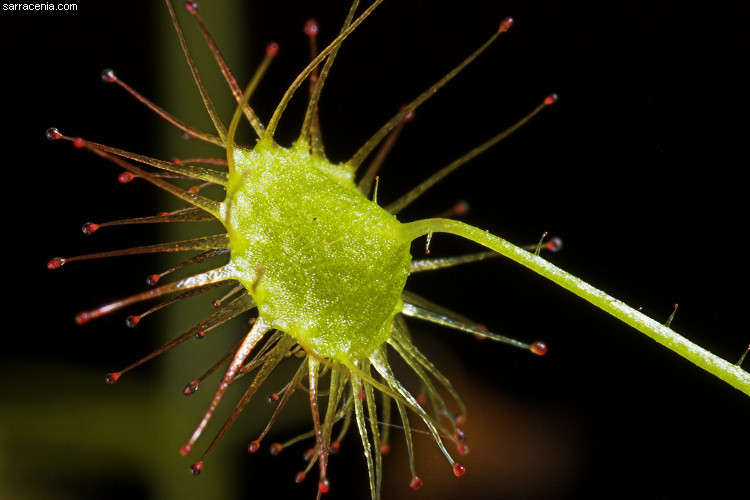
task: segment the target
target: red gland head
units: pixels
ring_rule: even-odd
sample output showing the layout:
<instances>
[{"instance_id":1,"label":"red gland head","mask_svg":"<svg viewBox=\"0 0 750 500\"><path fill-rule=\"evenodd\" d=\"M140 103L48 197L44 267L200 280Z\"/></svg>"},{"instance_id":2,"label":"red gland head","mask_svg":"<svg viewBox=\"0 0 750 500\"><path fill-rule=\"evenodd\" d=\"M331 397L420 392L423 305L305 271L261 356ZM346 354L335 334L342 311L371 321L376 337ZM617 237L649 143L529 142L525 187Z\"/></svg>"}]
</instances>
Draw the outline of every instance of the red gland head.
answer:
<instances>
[{"instance_id":1,"label":"red gland head","mask_svg":"<svg viewBox=\"0 0 750 500\"><path fill-rule=\"evenodd\" d=\"M53 269L57 269L61 267L65 264L65 259L61 257L56 257L51 259L50 259L47 264L47 268L53 270Z\"/></svg>"},{"instance_id":2,"label":"red gland head","mask_svg":"<svg viewBox=\"0 0 750 500\"><path fill-rule=\"evenodd\" d=\"M329 449L329 453L331 454L335 454L339 452L341 447L341 442L337 440L332 442Z\"/></svg>"},{"instance_id":3,"label":"red gland head","mask_svg":"<svg viewBox=\"0 0 750 500\"><path fill-rule=\"evenodd\" d=\"M129 172L122 172L118 177L118 181L121 183L127 183L131 182L134 179L135 175Z\"/></svg>"},{"instance_id":4,"label":"red gland head","mask_svg":"<svg viewBox=\"0 0 750 500\"><path fill-rule=\"evenodd\" d=\"M274 456L280 454L283 449L283 445L278 443L274 443L270 446L269 450L270 454Z\"/></svg>"},{"instance_id":5,"label":"red gland head","mask_svg":"<svg viewBox=\"0 0 750 500\"><path fill-rule=\"evenodd\" d=\"M55 140L60 139L64 136L63 135L57 128L53 127L47 129L46 133L46 137L50 140Z\"/></svg>"},{"instance_id":6,"label":"red gland head","mask_svg":"<svg viewBox=\"0 0 750 500\"><path fill-rule=\"evenodd\" d=\"M270 42L266 47L266 54L271 57L276 56L279 50L279 46L278 43L274 42Z\"/></svg>"},{"instance_id":7,"label":"red gland head","mask_svg":"<svg viewBox=\"0 0 750 500\"><path fill-rule=\"evenodd\" d=\"M512 26L515 20L511 17L506 17L501 23L499 29L497 30L501 33L503 33L509 30Z\"/></svg>"},{"instance_id":8,"label":"red gland head","mask_svg":"<svg viewBox=\"0 0 750 500\"><path fill-rule=\"evenodd\" d=\"M561 238L557 237L553 237L548 241L544 244L544 248L549 251L553 252L558 252L562 247L563 243Z\"/></svg>"},{"instance_id":9,"label":"red gland head","mask_svg":"<svg viewBox=\"0 0 750 500\"><path fill-rule=\"evenodd\" d=\"M195 476L199 475L202 471L203 465L203 463L204 462L200 461L195 463L190 466L190 473L194 476Z\"/></svg>"},{"instance_id":10,"label":"red gland head","mask_svg":"<svg viewBox=\"0 0 750 500\"><path fill-rule=\"evenodd\" d=\"M306 23L304 28L304 32L309 36L313 37L317 35L319 30L319 27L316 20L314 19L309 19Z\"/></svg>"},{"instance_id":11,"label":"red gland head","mask_svg":"<svg viewBox=\"0 0 750 500\"><path fill-rule=\"evenodd\" d=\"M195 1L187 1L183 4L186 11L187 11L191 14L196 14L199 8L198 3Z\"/></svg>"},{"instance_id":12,"label":"red gland head","mask_svg":"<svg viewBox=\"0 0 750 500\"><path fill-rule=\"evenodd\" d=\"M82 325L88 322L91 318L91 314L88 312L80 312L82 313L78 313L75 317L75 321L78 325Z\"/></svg>"},{"instance_id":13,"label":"red gland head","mask_svg":"<svg viewBox=\"0 0 750 500\"><path fill-rule=\"evenodd\" d=\"M543 342L539 341L535 341L529 346L529 350L534 354L541 356L546 354L547 350L547 345Z\"/></svg>"},{"instance_id":14,"label":"red gland head","mask_svg":"<svg viewBox=\"0 0 750 500\"><path fill-rule=\"evenodd\" d=\"M82 227L82 231L84 235L90 235L97 231L98 230L100 226L98 224L90 222L86 222Z\"/></svg>"},{"instance_id":15,"label":"red gland head","mask_svg":"<svg viewBox=\"0 0 750 500\"><path fill-rule=\"evenodd\" d=\"M103 81L109 83L113 83L117 81L117 77L115 73L112 69L106 69L101 72L101 77Z\"/></svg>"},{"instance_id":16,"label":"red gland head","mask_svg":"<svg viewBox=\"0 0 750 500\"><path fill-rule=\"evenodd\" d=\"M190 395L194 393L198 390L200 383L198 380L194 380L194 381L187 383L183 389L183 394L186 395Z\"/></svg>"},{"instance_id":17,"label":"red gland head","mask_svg":"<svg viewBox=\"0 0 750 500\"><path fill-rule=\"evenodd\" d=\"M466 469L463 465L459 463L455 463L453 467L453 472L456 477L459 477L465 474Z\"/></svg>"},{"instance_id":18,"label":"red gland head","mask_svg":"<svg viewBox=\"0 0 750 500\"><path fill-rule=\"evenodd\" d=\"M329 492L330 490L330 484L329 480L325 477L324 477L320 479L318 487L320 493L324 494Z\"/></svg>"}]
</instances>

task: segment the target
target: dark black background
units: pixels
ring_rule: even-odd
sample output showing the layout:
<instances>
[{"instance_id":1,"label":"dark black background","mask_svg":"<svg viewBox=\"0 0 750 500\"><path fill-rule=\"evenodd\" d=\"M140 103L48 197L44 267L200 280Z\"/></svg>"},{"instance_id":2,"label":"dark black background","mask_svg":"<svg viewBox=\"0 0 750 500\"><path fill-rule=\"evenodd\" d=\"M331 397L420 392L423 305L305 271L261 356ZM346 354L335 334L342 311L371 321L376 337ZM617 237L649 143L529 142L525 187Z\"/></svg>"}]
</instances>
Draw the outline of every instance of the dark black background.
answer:
<instances>
[{"instance_id":1,"label":"dark black background","mask_svg":"<svg viewBox=\"0 0 750 500\"><path fill-rule=\"evenodd\" d=\"M662 321L679 302L674 328L724 358L735 361L747 345L746 182L748 5L740 1L584 2L468 0L464 2L386 1L343 48L320 103L326 150L334 160L344 160L388 118L485 40L504 16L513 15L517 24L463 73L420 109L381 173L379 199L389 202L438 168L519 119L553 91L561 100L512 136L447 179L402 214L402 221L432 216L465 198L473 208L465 220L519 244L535 243L544 231L562 237L566 246L549 260ZM48 258L159 240L159 229L151 227L87 238L77 232L81 222L150 214L164 206L149 187L117 184L117 170L94 156L43 138L46 127L165 159L182 153L158 146L157 135L169 129L121 91L98 80L99 71L109 66L146 95L158 96L157 84L190 77L169 72L154 54L157 37L174 36L161 4L142 2L79 2L77 13L0 13L3 73L4 202L5 330L0 454L2 487L17 498L171 497L186 489L195 496L240 497L273 492L313 497L315 480L298 487L291 479L302 463L296 451L275 459L241 451L263 422L241 421L219 446L221 456L196 480L185 472L188 462L175 452L203 411L205 400L173 403L181 387L162 383L160 363L177 364L199 374L210 361L174 351L113 388L102 387L101 375L148 352L157 334L122 327L123 314L79 329L70 320L76 311L140 290L155 261L138 257L67 266L56 273L44 268ZM508 498L706 494L716 497L747 489L750 402L747 397L643 336L515 264L499 259L410 279L410 288L502 332L525 340L544 339L551 349L543 359L437 328L415 324L415 340L449 374L470 404L468 473L458 480L426 437L416 462L426 488L413 494L399 438L386 473L384 496ZM346 2L252 2L240 13L246 49L226 52L232 67L257 65L266 42L277 39L283 48L254 100L260 116L267 120L284 89L305 63L308 49L301 27L310 15L320 19L322 43L336 33L348 7ZM365 466L353 432L345 455L331 460L332 498L367 497ZM475 247L438 235L432 240L433 255L452 255ZM298 131L300 98L280 128L278 140L289 143ZM153 401L168 408L180 404L180 423L148 408ZM157 427L175 435L161 440L138 431ZM276 440L306 430L307 416L299 428L277 432ZM242 326L221 331L233 343ZM127 432L129 446L107 446ZM210 28L213 4L201 6ZM197 106L196 92L184 96L186 105ZM222 48L235 44L217 29ZM252 71L237 70L238 80L247 81Z\"/></svg>"}]
</instances>

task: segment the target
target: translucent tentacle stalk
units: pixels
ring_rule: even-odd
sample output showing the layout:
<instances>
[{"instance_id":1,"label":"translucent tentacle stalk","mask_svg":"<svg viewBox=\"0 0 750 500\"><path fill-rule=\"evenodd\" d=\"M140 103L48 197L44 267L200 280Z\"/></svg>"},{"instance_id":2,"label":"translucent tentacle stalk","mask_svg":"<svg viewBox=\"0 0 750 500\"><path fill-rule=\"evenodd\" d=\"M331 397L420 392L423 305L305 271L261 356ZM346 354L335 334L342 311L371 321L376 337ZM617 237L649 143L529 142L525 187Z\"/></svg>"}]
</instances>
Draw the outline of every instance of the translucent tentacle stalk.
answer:
<instances>
[{"instance_id":1,"label":"translucent tentacle stalk","mask_svg":"<svg viewBox=\"0 0 750 500\"><path fill-rule=\"evenodd\" d=\"M233 280L230 269L223 267L192 276L172 283L148 290L144 292L107 304L96 309L82 312L77 314L75 319L78 324L83 324L93 319L113 312L129 305L176 292L180 292L224 281Z\"/></svg>"},{"instance_id":2,"label":"translucent tentacle stalk","mask_svg":"<svg viewBox=\"0 0 750 500\"><path fill-rule=\"evenodd\" d=\"M367 403L368 418L370 426L370 430L372 437L372 441L374 453L375 479L375 491L378 495L381 489L382 477L382 462L381 439L378 427L378 418L376 404L374 394L374 388L368 384L364 384L365 395L365 399ZM382 352L385 350L381 348Z\"/></svg>"},{"instance_id":3,"label":"translucent tentacle stalk","mask_svg":"<svg viewBox=\"0 0 750 500\"><path fill-rule=\"evenodd\" d=\"M412 478L411 481L411 487L418 490L421 485L421 479L417 476L414 455L414 448L411 428L406 407L404 403L398 399L394 399L396 405L400 416L405 438L409 465ZM402 322L394 325L394 331L398 330L402 335L404 330L405 326ZM389 365L384 367L390 378L395 378ZM383 397L387 397L385 392Z\"/></svg>"},{"instance_id":4,"label":"translucent tentacle stalk","mask_svg":"<svg viewBox=\"0 0 750 500\"><path fill-rule=\"evenodd\" d=\"M476 253L453 257L438 258L415 260L411 261L410 270L411 273L434 270L451 267L457 265L475 262L499 256L496 252L486 251Z\"/></svg>"},{"instance_id":5,"label":"translucent tentacle stalk","mask_svg":"<svg viewBox=\"0 0 750 500\"><path fill-rule=\"evenodd\" d=\"M307 360L303 360L289 384L278 402L273 414L266 426L257 439L250 443L248 450L251 454L259 450L260 442L267 434L277 419L279 415L302 380L307 373Z\"/></svg>"},{"instance_id":6,"label":"translucent tentacle stalk","mask_svg":"<svg viewBox=\"0 0 750 500\"><path fill-rule=\"evenodd\" d=\"M186 124L152 102L118 77L112 69L107 69L102 72L102 80L108 83L115 83L121 87L135 98L164 119L188 135L223 148L224 144L220 138L211 134L205 133L191 126Z\"/></svg>"},{"instance_id":7,"label":"translucent tentacle stalk","mask_svg":"<svg viewBox=\"0 0 750 500\"><path fill-rule=\"evenodd\" d=\"M327 450L323 451L324 435L324 430L321 424L320 416L318 395L319 387L319 374L320 361L311 355L308 359L309 373L309 393L311 410L317 447L320 459L319 464L320 470L319 491L323 493L327 492L329 485L326 472L327 460L323 453L327 454Z\"/></svg>"},{"instance_id":8,"label":"translucent tentacle stalk","mask_svg":"<svg viewBox=\"0 0 750 500\"><path fill-rule=\"evenodd\" d=\"M382 352L379 351L370 356L370 362L375 369L386 382L388 386L400 396L420 416L432 435L439 449L454 468L458 465L445 447L442 440L437 422L431 418L404 386L402 385L400 381L391 375L389 365L382 355Z\"/></svg>"},{"instance_id":9,"label":"translucent tentacle stalk","mask_svg":"<svg viewBox=\"0 0 750 500\"><path fill-rule=\"evenodd\" d=\"M330 54L340 46L345 39L381 4L383 0L377 0L355 20L313 60L308 65L297 77L290 86L278 105L265 131L263 138L272 138L274 134L282 115L293 95L316 67Z\"/></svg>"},{"instance_id":10,"label":"translucent tentacle stalk","mask_svg":"<svg viewBox=\"0 0 750 500\"><path fill-rule=\"evenodd\" d=\"M367 464L370 488L373 500L376 500L379 496L379 490L375 490L378 482L375 476L372 445L368 436L368 432L367 428L363 402L359 395L364 389L362 388L363 382L358 376L353 374L351 379L354 404L354 411L357 425L361 439Z\"/></svg>"},{"instance_id":11,"label":"translucent tentacle stalk","mask_svg":"<svg viewBox=\"0 0 750 500\"><path fill-rule=\"evenodd\" d=\"M512 18L506 18L501 24L499 29L483 44L457 66L437 82L431 86L410 103L402 108L399 112L373 135L354 155L347 163L355 171L369 155L380 142L387 136L389 132L405 119L408 114L412 112L419 106L431 97L473 61L493 43L499 35L507 31L513 23Z\"/></svg>"},{"instance_id":12,"label":"translucent tentacle stalk","mask_svg":"<svg viewBox=\"0 0 750 500\"><path fill-rule=\"evenodd\" d=\"M208 44L225 80L229 86L236 101L242 108L243 112L258 136L261 137L264 131L264 127L261 121L254 111L247 103L247 99L243 99L243 95L229 67L225 61L218 47L198 12L198 6L197 2L185 2L185 8L195 19L205 39Z\"/></svg>"},{"instance_id":13,"label":"translucent tentacle stalk","mask_svg":"<svg viewBox=\"0 0 750 500\"><path fill-rule=\"evenodd\" d=\"M537 115L541 110L557 101L557 96L553 94L549 96L533 110L513 125L505 130L501 132L439 170L426 180L392 203L385 207L387 211L394 214L398 213L414 201L431 187L448 175L477 156L507 137Z\"/></svg>"},{"instance_id":14,"label":"translucent tentacle stalk","mask_svg":"<svg viewBox=\"0 0 750 500\"><path fill-rule=\"evenodd\" d=\"M331 67L338 53L340 45L334 48L331 52L319 74L316 78L312 88L299 139L300 142L311 142L311 148L313 152L322 156L322 141L320 135L320 128L318 118L318 105L321 93ZM359 1L354 0L351 6L341 31L343 32L348 28L351 23L357 8ZM311 42L315 38L311 36Z\"/></svg>"},{"instance_id":15,"label":"translucent tentacle stalk","mask_svg":"<svg viewBox=\"0 0 750 500\"><path fill-rule=\"evenodd\" d=\"M210 444L206 449L199 462L193 465L193 469L201 470L204 462L207 457L222 437L235 421L242 411L248 404L257 391L282 359L284 355L295 342L293 338L285 335L278 342L267 355L261 358L262 365L251 384L246 390L241 400L236 404L235 408L225 422L221 429L216 435Z\"/></svg>"},{"instance_id":16,"label":"translucent tentacle stalk","mask_svg":"<svg viewBox=\"0 0 750 500\"><path fill-rule=\"evenodd\" d=\"M49 269L56 269L69 262L119 256L143 254L146 253L157 253L187 251L198 250L209 250L226 248L228 241L227 235L216 235L181 241L142 246L125 249L95 253L71 257L56 257L50 260L47 265Z\"/></svg>"},{"instance_id":17,"label":"translucent tentacle stalk","mask_svg":"<svg viewBox=\"0 0 750 500\"><path fill-rule=\"evenodd\" d=\"M226 136L226 129L220 118L216 109L203 83L193 59L175 12L170 0L166 0L166 4L181 46L184 55L186 59L192 75L198 89L200 93L206 109L222 142L225 142Z\"/></svg>"},{"instance_id":18,"label":"translucent tentacle stalk","mask_svg":"<svg viewBox=\"0 0 750 500\"><path fill-rule=\"evenodd\" d=\"M271 328L271 325L261 316L257 320L250 331L246 336L236 353L227 370L204 416L186 444L181 449L182 455L187 455L191 450L194 444L200 436L210 420L223 396L239 371L252 350L256 345Z\"/></svg>"}]
</instances>

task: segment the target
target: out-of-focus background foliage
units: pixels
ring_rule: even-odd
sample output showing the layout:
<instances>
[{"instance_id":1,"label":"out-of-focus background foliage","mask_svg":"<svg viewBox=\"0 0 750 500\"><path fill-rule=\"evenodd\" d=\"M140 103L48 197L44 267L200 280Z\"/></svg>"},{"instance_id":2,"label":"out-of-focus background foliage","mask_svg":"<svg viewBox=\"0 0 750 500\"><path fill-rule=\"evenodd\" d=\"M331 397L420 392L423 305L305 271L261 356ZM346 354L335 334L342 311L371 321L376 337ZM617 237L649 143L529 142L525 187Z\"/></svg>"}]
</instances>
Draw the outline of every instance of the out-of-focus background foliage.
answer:
<instances>
[{"instance_id":1,"label":"out-of-focus background foliage","mask_svg":"<svg viewBox=\"0 0 750 500\"><path fill-rule=\"evenodd\" d=\"M465 198L473 208L466 220L517 243L535 243L544 230L564 238L565 246L551 261L664 321L679 302L674 328L719 355L735 361L747 345L746 182L748 4L738 1L697 2L411 1L386 1L342 49L321 101L322 132L331 158L343 161L400 107L458 63L511 14L517 24L484 55L417 112L380 175L379 199L387 203L435 170L518 119L554 90L561 100L519 132L454 175L402 214L402 220L434 215ZM119 89L99 81L100 70L111 66L125 80L186 121L211 130L161 2L80 1L76 13L0 13L3 92L3 168L7 185L4 206L5 330L0 359L0 498L233 498L271 495L312 498L316 483L293 484L306 446L293 447L277 458L243 451L271 414L262 396L247 409L194 479L177 452L204 410L216 380L188 399L180 391L244 332L243 321L233 321L201 342L191 341L123 378L114 388L103 384L104 373L123 367L191 325L187 309L200 316L212 310L206 300L151 317L134 331L124 327L124 316L146 309L140 306L79 328L72 322L73 313L142 290L144 277L169 265L150 255L70 265L54 273L44 268L47 259L176 238L157 227L114 228L86 238L77 231L82 223L151 214L175 205L144 183L118 184L118 170L95 156L43 138L46 127L160 158L192 156L194 146ZM548 341L550 353L543 359L434 327L413 323L415 340L451 378L469 403L467 475L457 480L428 437L417 436L417 468L426 485L420 493L411 492L403 442L394 428L392 454L387 457L383 496L514 498L704 494L716 497L747 489L750 400L651 341L514 264L500 259L410 279L410 288L508 335ZM268 41L279 41L282 49L252 102L267 121L286 86L306 63L308 50L302 26L311 15L319 19L321 44L335 36L348 8L347 2L299 1L205 2L201 12L241 83L248 80ZM331 498L366 498L368 485L358 437L351 433L341 454L330 459ZM204 78L227 122L234 106L191 19L182 15ZM306 431L311 423L302 397L265 444ZM277 137L286 144L296 136L303 98L292 104ZM474 247L437 235L430 246L434 255L452 255ZM218 418L196 450L200 453L218 426Z\"/></svg>"}]
</instances>

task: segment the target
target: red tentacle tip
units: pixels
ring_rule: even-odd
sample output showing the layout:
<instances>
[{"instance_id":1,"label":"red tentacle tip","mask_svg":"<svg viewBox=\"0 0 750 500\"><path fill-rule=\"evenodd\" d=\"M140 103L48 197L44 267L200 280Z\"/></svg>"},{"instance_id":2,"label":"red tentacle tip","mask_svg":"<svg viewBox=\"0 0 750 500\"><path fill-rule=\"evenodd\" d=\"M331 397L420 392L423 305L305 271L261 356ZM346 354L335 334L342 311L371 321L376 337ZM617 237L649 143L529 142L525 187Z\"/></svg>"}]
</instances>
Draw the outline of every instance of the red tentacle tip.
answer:
<instances>
[{"instance_id":1,"label":"red tentacle tip","mask_svg":"<svg viewBox=\"0 0 750 500\"><path fill-rule=\"evenodd\" d=\"M278 394L273 392L268 394L267 399L268 404L273 405L277 403L278 402L280 398Z\"/></svg>"},{"instance_id":2,"label":"red tentacle tip","mask_svg":"<svg viewBox=\"0 0 750 500\"><path fill-rule=\"evenodd\" d=\"M306 473L304 471L300 471L295 474L295 478L294 479L295 483L300 484L304 481L306 477Z\"/></svg>"},{"instance_id":3,"label":"red tentacle tip","mask_svg":"<svg viewBox=\"0 0 750 500\"><path fill-rule=\"evenodd\" d=\"M279 44L275 42L270 42L266 47L266 54L271 57L276 56L279 50Z\"/></svg>"},{"instance_id":4,"label":"red tentacle tip","mask_svg":"<svg viewBox=\"0 0 750 500\"><path fill-rule=\"evenodd\" d=\"M194 476L198 476L202 471L203 467L203 463L204 462L200 461L195 463L190 466L190 473Z\"/></svg>"},{"instance_id":5,"label":"red tentacle tip","mask_svg":"<svg viewBox=\"0 0 750 500\"><path fill-rule=\"evenodd\" d=\"M466 470L464 466L463 465L459 463L455 463L453 466L453 472L456 477L459 477L465 474Z\"/></svg>"},{"instance_id":6,"label":"red tentacle tip","mask_svg":"<svg viewBox=\"0 0 750 500\"><path fill-rule=\"evenodd\" d=\"M260 447L260 443L259 440L254 440L249 444L248 448L248 452L250 453L254 453L258 451Z\"/></svg>"},{"instance_id":7,"label":"red tentacle tip","mask_svg":"<svg viewBox=\"0 0 750 500\"><path fill-rule=\"evenodd\" d=\"M470 206L468 202L464 200L461 200L456 203L454 207L454 211L457 215L461 216L466 214L470 211Z\"/></svg>"},{"instance_id":8,"label":"red tentacle tip","mask_svg":"<svg viewBox=\"0 0 750 500\"><path fill-rule=\"evenodd\" d=\"M135 175L130 172L123 172L118 175L118 181L121 183L128 183L132 181L135 177Z\"/></svg>"},{"instance_id":9,"label":"red tentacle tip","mask_svg":"<svg viewBox=\"0 0 750 500\"><path fill-rule=\"evenodd\" d=\"M540 341L536 341L529 345L529 350L534 354L541 356L545 355L548 348L545 342Z\"/></svg>"},{"instance_id":10,"label":"red tentacle tip","mask_svg":"<svg viewBox=\"0 0 750 500\"><path fill-rule=\"evenodd\" d=\"M421 479L417 476L414 476L411 481L410 483L410 487L414 490L418 490L422 487L423 483Z\"/></svg>"},{"instance_id":11,"label":"red tentacle tip","mask_svg":"<svg viewBox=\"0 0 750 500\"><path fill-rule=\"evenodd\" d=\"M551 105L557 102L559 98L557 94L556 93L552 93L545 98L544 103L546 105Z\"/></svg>"},{"instance_id":12,"label":"red tentacle tip","mask_svg":"<svg viewBox=\"0 0 750 500\"><path fill-rule=\"evenodd\" d=\"M192 14L196 15L199 8L198 2L194 1L185 1L184 6L185 10Z\"/></svg>"},{"instance_id":13,"label":"red tentacle tip","mask_svg":"<svg viewBox=\"0 0 750 500\"><path fill-rule=\"evenodd\" d=\"M186 456L190 453L192 449L192 445L189 443L185 443L180 449L180 453L182 456Z\"/></svg>"},{"instance_id":14,"label":"red tentacle tip","mask_svg":"<svg viewBox=\"0 0 750 500\"><path fill-rule=\"evenodd\" d=\"M326 476L320 479L318 486L320 493L325 494L329 492L330 490L330 483Z\"/></svg>"},{"instance_id":15,"label":"red tentacle tip","mask_svg":"<svg viewBox=\"0 0 750 500\"><path fill-rule=\"evenodd\" d=\"M122 374L121 372L114 372L107 374L105 378L105 382L109 385L113 385L114 384L118 381Z\"/></svg>"},{"instance_id":16,"label":"red tentacle tip","mask_svg":"<svg viewBox=\"0 0 750 500\"><path fill-rule=\"evenodd\" d=\"M306 461L310 461L311 460L315 457L316 453L316 449L314 448L310 448L305 451L303 455L303 459Z\"/></svg>"},{"instance_id":17,"label":"red tentacle tip","mask_svg":"<svg viewBox=\"0 0 750 500\"><path fill-rule=\"evenodd\" d=\"M382 442L380 446L380 449L381 455L387 455L390 453L391 449L390 444L387 442Z\"/></svg>"},{"instance_id":18,"label":"red tentacle tip","mask_svg":"<svg viewBox=\"0 0 750 500\"><path fill-rule=\"evenodd\" d=\"M562 248L563 244L562 239L558 237L554 237L544 244L544 248L549 251L554 252L558 252Z\"/></svg>"},{"instance_id":19,"label":"red tentacle tip","mask_svg":"<svg viewBox=\"0 0 750 500\"><path fill-rule=\"evenodd\" d=\"M454 432L454 436L453 436L455 441L465 441L466 437L466 433L461 428L457 427Z\"/></svg>"},{"instance_id":20,"label":"red tentacle tip","mask_svg":"<svg viewBox=\"0 0 750 500\"><path fill-rule=\"evenodd\" d=\"M274 443L270 446L269 450L270 454L275 456L279 454L283 449L283 445L279 443Z\"/></svg>"},{"instance_id":21,"label":"red tentacle tip","mask_svg":"<svg viewBox=\"0 0 750 500\"><path fill-rule=\"evenodd\" d=\"M469 446L465 443L460 443L457 447L458 452L462 455L467 455L469 451Z\"/></svg>"},{"instance_id":22,"label":"red tentacle tip","mask_svg":"<svg viewBox=\"0 0 750 500\"><path fill-rule=\"evenodd\" d=\"M115 73L112 69L106 69L101 72L101 77L103 81L109 83L113 83L117 81L118 79Z\"/></svg>"},{"instance_id":23,"label":"red tentacle tip","mask_svg":"<svg viewBox=\"0 0 750 500\"><path fill-rule=\"evenodd\" d=\"M199 331L194 335L196 339L200 339L198 340L205 338L206 334L206 331L204 330L200 330L202 331Z\"/></svg>"},{"instance_id":24,"label":"red tentacle tip","mask_svg":"<svg viewBox=\"0 0 750 500\"><path fill-rule=\"evenodd\" d=\"M507 31L511 28L514 23L514 19L511 17L506 17L501 23L498 29L499 33L503 33Z\"/></svg>"},{"instance_id":25,"label":"red tentacle tip","mask_svg":"<svg viewBox=\"0 0 750 500\"><path fill-rule=\"evenodd\" d=\"M75 321L78 325L82 325L86 323L93 318L89 312L79 312L75 317Z\"/></svg>"},{"instance_id":26,"label":"red tentacle tip","mask_svg":"<svg viewBox=\"0 0 750 500\"><path fill-rule=\"evenodd\" d=\"M137 315L131 315L126 318L126 326L130 328L135 328L138 324L141 318Z\"/></svg>"},{"instance_id":27,"label":"red tentacle tip","mask_svg":"<svg viewBox=\"0 0 750 500\"><path fill-rule=\"evenodd\" d=\"M158 274L153 274L149 276L148 276L146 280L146 282L149 286L153 286L157 284L161 276Z\"/></svg>"},{"instance_id":28,"label":"red tentacle tip","mask_svg":"<svg viewBox=\"0 0 750 500\"><path fill-rule=\"evenodd\" d=\"M200 381L199 380L195 380L186 384L183 389L183 394L187 396L192 394L196 392L198 389L200 385Z\"/></svg>"},{"instance_id":29,"label":"red tentacle tip","mask_svg":"<svg viewBox=\"0 0 750 500\"><path fill-rule=\"evenodd\" d=\"M78 137L74 139L73 142L74 147L79 148L79 149L84 147L85 146L85 142L83 138L79 137Z\"/></svg>"},{"instance_id":30,"label":"red tentacle tip","mask_svg":"<svg viewBox=\"0 0 750 500\"><path fill-rule=\"evenodd\" d=\"M340 451L341 445L340 441L336 440L336 441L331 442L329 449L329 453L333 455L337 454Z\"/></svg>"},{"instance_id":31,"label":"red tentacle tip","mask_svg":"<svg viewBox=\"0 0 750 500\"><path fill-rule=\"evenodd\" d=\"M86 222L82 227L82 231L84 235L90 235L97 231L98 230L100 226L98 224L90 222Z\"/></svg>"},{"instance_id":32,"label":"red tentacle tip","mask_svg":"<svg viewBox=\"0 0 750 500\"><path fill-rule=\"evenodd\" d=\"M304 32L309 36L313 37L317 35L319 30L318 22L314 19L309 19L306 23L304 28Z\"/></svg>"},{"instance_id":33,"label":"red tentacle tip","mask_svg":"<svg viewBox=\"0 0 750 500\"><path fill-rule=\"evenodd\" d=\"M56 128L55 127L51 127L46 130L46 137L50 140L55 140L63 138L63 134Z\"/></svg>"},{"instance_id":34,"label":"red tentacle tip","mask_svg":"<svg viewBox=\"0 0 750 500\"><path fill-rule=\"evenodd\" d=\"M65 258L60 257L57 257L50 259L47 264L47 268L51 270L57 269L63 266L66 262Z\"/></svg>"},{"instance_id":35,"label":"red tentacle tip","mask_svg":"<svg viewBox=\"0 0 750 500\"><path fill-rule=\"evenodd\" d=\"M454 418L454 420L455 424L460 427L465 426L467 419L464 415L460 414Z\"/></svg>"},{"instance_id":36,"label":"red tentacle tip","mask_svg":"<svg viewBox=\"0 0 750 500\"><path fill-rule=\"evenodd\" d=\"M412 109L412 110L408 112L404 115L403 120L404 122L408 122L414 119L415 115L415 110ZM406 105L402 105L400 109L399 110L401 113L406 107Z\"/></svg>"}]
</instances>

